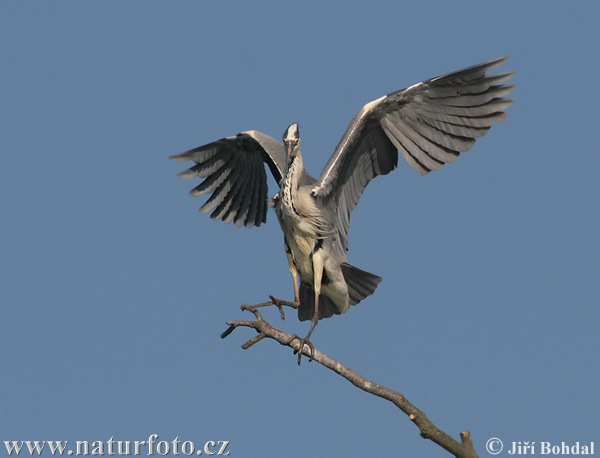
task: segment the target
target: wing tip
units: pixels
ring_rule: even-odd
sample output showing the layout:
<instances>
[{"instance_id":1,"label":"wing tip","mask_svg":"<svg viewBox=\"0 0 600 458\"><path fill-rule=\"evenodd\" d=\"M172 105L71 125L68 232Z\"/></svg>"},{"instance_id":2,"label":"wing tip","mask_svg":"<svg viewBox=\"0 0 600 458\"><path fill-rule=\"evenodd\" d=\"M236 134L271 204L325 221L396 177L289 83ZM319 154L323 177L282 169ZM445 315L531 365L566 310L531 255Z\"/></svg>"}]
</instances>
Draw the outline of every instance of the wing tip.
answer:
<instances>
[{"instance_id":1,"label":"wing tip","mask_svg":"<svg viewBox=\"0 0 600 458\"><path fill-rule=\"evenodd\" d=\"M189 194L194 197L199 197L205 194L207 192L200 191L196 189L198 188L195 188L191 190L190 189ZM201 212L204 213L206 212Z\"/></svg>"},{"instance_id":2,"label":"wing tip","mask_svg":"<svg viewBox=\"0 0 600 458\"><path fill-rule=\"evenodd\" d=\"M495 118L494 116L494 120L499 123L503 122L507 117L507 113L503 112L499 112Z\"/></svg>"},{"instance_id":3,"label":"wing tip","mask_svg":"<svg viewBox=\"0 0 600 458\"><path fill-rule=\"evenodd\" d=\"M169 156L169 159L178 162L183 162L189 160L189 158L187 155L188 152L186 151L187 152L174 154Z\"/></svg>"},{"instance_id":4,"label":"wing tip","mask_svg":"<svg viewBox=\"0 0 600 458\"><path fill-rule=\"evenodd\" d=\"M490 69L495 68L502 65L509 60L511 56L510 55L506 55L474 66L472 67L481 67L485 69L486 71Z\"/></svg>"},{"instance_id":5,"label":"wing tip","mask_svg":"<svg viewBox=\"0 0 600 458\"><path fill-rule=\"evenodd\" d=\"M178 177L184 179L190 179L195 177L199 175L198 174L190 169L187 169L182 171L177 174Z\"/></svg>"}]
</instances>

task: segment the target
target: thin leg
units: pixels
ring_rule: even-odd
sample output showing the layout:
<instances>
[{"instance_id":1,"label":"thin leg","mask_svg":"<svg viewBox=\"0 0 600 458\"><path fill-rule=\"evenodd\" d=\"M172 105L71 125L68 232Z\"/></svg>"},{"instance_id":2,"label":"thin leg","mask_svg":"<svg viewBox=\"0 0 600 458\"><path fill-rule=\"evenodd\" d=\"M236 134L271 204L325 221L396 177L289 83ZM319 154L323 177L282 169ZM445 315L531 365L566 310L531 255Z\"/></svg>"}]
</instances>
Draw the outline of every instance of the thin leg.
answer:
<instances>
[{"instance_id":1,"label":"thin leg","mask_svg":"<svg viewBox=\"0 0 600 458\"><path fill-rule=\"evenodd\" d=\"M289 246L286 241L285 245L287 258L288 258L289 268L293 280L294 296L294 302L291 302L283 300L270 296L273 305L277 306L280 312L282 319L285 319L285 315L283 311L282 305L290 306L297 309L300 305L299 293L298 284L298 271L294 262Z\"/></svg>"},{"instance_id":2,"label":"thin leg","mask_svg":"<svg viewBox=\"0 0 600 458\"><path fill-rule=\"evenodd\" d=\"M321 287L323 272L323 259L320 252L318 251L313 254L312 262L313 266L315 301L315 307L313 317L311 321L311 326L307 335L304 339L301 340L298 355L298 364L300 365L303 346L306 344L310 349L310 353L309 361L312 361L314 352L314 348L310 340L310 338L318 322L319 316L319 298Z\"/></svg>"},{"instance_id":3,"label":"thin leg","mask_svg":"<svg viewBox=\"0 0 600 458\"><path fill-rule=\"evenodd\" d=\"M295 302L299 304L300 300L299 298L298 277L298 271L295 264L289 245L286 240L284 240L286 253L288 260L290 273L293 279L294 295Z\"/></svg>"},{"instance_id":4,"label":"thin leg","mask_svg":"<svg viewBox=\"0 0 600 458\"><path fill-rule=\"evenodd\" d=\"M315 308L309 332L307 336L307 340L309 339L312 333L318 322L319 316L319 299L321 288L322 279L323 273L323 266L322 257L315 254L313 257L314 286L315 298Z\"/></svg>"},{"instance_id":5,"label":"thin leg","mask_svg":"<svg viewBox=\"0 0 600 458\"><path fill-rule=\"evenodd\" d=\"M279 310L281 319L285 320L285 314L282 306L288 306L297 309L300 305L298 283L298 273L289 245L284 236L284 243L289 265L289 269L293 279L294 293L294 302L292 302L276 298L271 295L269 297L272 301L254 305L243 305L241 310L248 310L253 311L261 307L275 305Z\"/></svg>"},{"instance_id":6,"label":"thin leg","mask_svg":"<svg viewBox=\"0 0 600 458\"><path fill-rule=\"evenodd\" d=\"M299 295L298 280L298 272L292 257L290 253L287 253L289 265L290 274L291 274L293 280L294 296L294 302L299 303L300 301Z\"/></svg>"}]
</instances>

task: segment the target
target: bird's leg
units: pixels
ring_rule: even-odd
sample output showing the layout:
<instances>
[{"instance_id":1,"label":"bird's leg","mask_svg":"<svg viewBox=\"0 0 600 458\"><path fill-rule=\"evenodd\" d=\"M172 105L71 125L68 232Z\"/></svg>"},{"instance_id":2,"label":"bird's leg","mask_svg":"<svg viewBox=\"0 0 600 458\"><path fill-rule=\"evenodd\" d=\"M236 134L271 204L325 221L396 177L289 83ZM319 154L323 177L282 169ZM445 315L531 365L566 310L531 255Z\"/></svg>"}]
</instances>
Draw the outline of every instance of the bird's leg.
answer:
<instances>
[{"instance_id":1,"label":"bird's leg","mask_svg":"<svg viewBox=\"0 0 600 458\"><path fill-rule=\"evenodd\" d=\"M288 261L290 273L293 279L294 295L295 302L299 304L300 300L299 296L298 279L298 272L289 244L287 243L287 239L284 239L285 245L286 254Z\"/></svg>"},{"instance_id":2,"label":"bird's leg","mask_svg":"<svg viewBox=\"0 0 600 458\"><path fill-rule=\"evenodd\" d=\"M300 300L299 296L298 279L298 273L297 269L290 252L287 252L290 273L293 279L294 297L294 302L299 304Z\"/></svg>"},{"instance_id":3,"label":"bird's leg","mask_svg":"<svg viewBox=\"0 0 600 458\"><path fill-rule=\"evenodd\" d=\"M314 306L314 313L311 322L311 326L306 337L300 341L300 344L298 352L298 364L300 365L303 346L307 345L310 350L309 362L313 360L314 352L314 348L310 340L310 338L318 322L319 316L319 299L323 274L324 262L321 250L313 252L312 261L313 267L314 289L315 297Z\"/></svg>"},{"instance_id":4,"label":"bird's leg","mask_svg":"<svg viewBox=\"0 0 600 458\"><path fill-rule=\"evenodd\" d=\"M269 297L271 301L258 304L252 306L248 305L242 305L242 310L254 311L259 308L262 307L274 305L278 308L282 320L285 320L285 314L283 308L284 305L297 309L300 306L298 284L298 272L287 240L284 237L285 248L291 274L293 279L295 301L293 302L288 301L276 298L271 295Z\"/></svg>"},{"instance_id":5,"label":"bird's leg","mask_svg":"<svg viewBox=\"0 0 600 458\"><path fill-rule=\"evenodd\" d=\"M288 306L297 309L300 305L299 291L298 284L298 271L292 256L289 246L286 241L285 245L287 258L288 258L289 268L293 280L294 296L294 301L292 302L276 298L270 294L271 303L264 303L267 305L275 305L279 309L282 319L285 319L285 315L282 306ZM259 304L259 306L264 306L263 304Z\"/></svg>"}]
</instances>

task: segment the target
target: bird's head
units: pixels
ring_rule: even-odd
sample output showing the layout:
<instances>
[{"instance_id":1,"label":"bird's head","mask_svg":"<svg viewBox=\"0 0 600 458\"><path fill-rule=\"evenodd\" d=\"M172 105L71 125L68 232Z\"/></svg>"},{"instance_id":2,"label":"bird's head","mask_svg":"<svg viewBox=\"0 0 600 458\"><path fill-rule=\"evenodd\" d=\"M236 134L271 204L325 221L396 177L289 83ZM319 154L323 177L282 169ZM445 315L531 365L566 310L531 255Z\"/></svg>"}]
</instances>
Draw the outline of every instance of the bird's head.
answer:
<instances>
[{"instance_id":1,"label":"bird's head","mask_svg":"<svg viewBox=\"0 0 600 458\"><path fill-rule=\"evenodd\" d=\"M283 135L283 142L288 160L300 154L300 140L299 127L298 123L293 123L288 127Z\"/></svg>"}]
</instances>

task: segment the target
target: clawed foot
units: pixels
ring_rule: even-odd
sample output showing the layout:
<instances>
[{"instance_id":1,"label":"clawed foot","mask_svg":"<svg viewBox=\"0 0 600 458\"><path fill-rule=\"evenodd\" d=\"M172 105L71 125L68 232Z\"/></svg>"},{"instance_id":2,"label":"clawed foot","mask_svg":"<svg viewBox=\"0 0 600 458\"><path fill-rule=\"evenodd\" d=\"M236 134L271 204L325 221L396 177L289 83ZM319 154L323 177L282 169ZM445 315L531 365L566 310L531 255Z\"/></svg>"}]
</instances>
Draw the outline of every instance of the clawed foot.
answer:
<instances>
[{"instance_id":1,"label":"clawed foot","mask_svg":"<svg viewBox=\"0 0 600 458\"><path fill-rule=\"evenodd\" d=\"M293 302L276 298L275 296L269 295L270 301L254 305L245 304L240 307L244 311L249 311L254 313L258 319L262 320L262 317L258 311L259 308L276 305L280 313L282 320L285 320L285 315L283 306L287 306L297 310L300 305L299 297L295 297L296 300ZM316 324L316 319L314 319L308 334L304 339L295 334L289 339L288 346L295 340L299 340L299 348L294 350L294 354L298 355L297 361L299 366L301 363L301 359L303 352L305 346L308 347L309 363L314 359L314 346L310 341L310 337ZM229 329L225 334L231 332Z\"/></svg>"},{"instance_id":2,"label":"clawed foot","mask_svg":"<svg viewBox=\"0 0 600 458\"><path fill-rule=\"evenodd\" d=\"M300 305L299 301L292 302L276 298L270 294L270 301L254 305L249 305L245 304L240 307L244 311L249 311L254 312L259 308L273 305L277 307L280 313L281 319L285 321L285 315L284 311L283 306L288 306L297 309Z\"/></svg>"},{"instance_id":3,"label":"clawed foot","mask_svg":"<svg viewBox=\"0 0 600 458\"><path fill-rule=\"evenodd\" d=\"M294 354L298 354L298 358L297 361L299 366L301 363L301 358L303 349L305 345L309 348L309 363L314 359L314 346L309 340L310 334L303 339L298 336L294 334L289 341L288 344L289 346L294 340L298 340L300 344L298 350L294 349Z\"/></svg>"}]
</instances>

